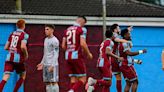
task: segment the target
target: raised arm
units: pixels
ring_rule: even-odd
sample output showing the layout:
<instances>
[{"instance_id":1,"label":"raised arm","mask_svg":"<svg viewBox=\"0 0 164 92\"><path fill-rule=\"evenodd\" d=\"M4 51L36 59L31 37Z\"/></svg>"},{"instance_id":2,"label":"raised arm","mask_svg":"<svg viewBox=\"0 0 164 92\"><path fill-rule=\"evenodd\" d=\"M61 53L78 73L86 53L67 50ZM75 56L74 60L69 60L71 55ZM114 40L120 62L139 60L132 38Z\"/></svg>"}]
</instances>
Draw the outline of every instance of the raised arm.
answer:
<instances>
[{"instance_id":1,"label":"raised arm","mask_svg":"<svg viewBox=\"0 0 164 92\"><path fill-rule=\"evenodd\" d=\"M130 41L124 40L126 39L115 38L114 41L117 42L128 43Z\"/></svg>"},{"instance_id":2,"label":"raised arm","mask_svg":"<svg viewBox=\"0 0 164 92\"><path fill-rule=\"evenodd\" d=\"M148 51L146 49L137 51L138 52L131 52L130 49L130 45L129 47L127 43L123 43L124 51L128 56L134 56L145 53Z\"/></svg>"}]
</instances>

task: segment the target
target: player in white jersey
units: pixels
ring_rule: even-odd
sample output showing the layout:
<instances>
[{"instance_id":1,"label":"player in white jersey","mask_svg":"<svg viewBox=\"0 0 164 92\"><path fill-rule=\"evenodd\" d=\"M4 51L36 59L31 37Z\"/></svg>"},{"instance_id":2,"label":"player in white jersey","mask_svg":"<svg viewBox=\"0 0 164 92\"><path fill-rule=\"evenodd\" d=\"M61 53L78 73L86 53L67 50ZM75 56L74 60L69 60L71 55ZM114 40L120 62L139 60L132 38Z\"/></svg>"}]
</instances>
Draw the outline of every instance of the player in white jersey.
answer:
<instances>
[{"instance_id":1,"label":"player in white jersey","mask_svg":"<svg viewBox=\"0 0 164 92\"><path fill-rule=\"evenodd\" d=\"M40 64L37 65L37 70L42 70L43 68L43 82L46 83L46 92L59 92L59 88L58 84L59 78L59 71L58 67L59 68L58 64L59 48L59 42L57 38L53 35L54 30L54 26L52 25L45 25L45 33L47 37L45 38L44 45L44 53L43 58Z\"/></svg>"}]
</instances>

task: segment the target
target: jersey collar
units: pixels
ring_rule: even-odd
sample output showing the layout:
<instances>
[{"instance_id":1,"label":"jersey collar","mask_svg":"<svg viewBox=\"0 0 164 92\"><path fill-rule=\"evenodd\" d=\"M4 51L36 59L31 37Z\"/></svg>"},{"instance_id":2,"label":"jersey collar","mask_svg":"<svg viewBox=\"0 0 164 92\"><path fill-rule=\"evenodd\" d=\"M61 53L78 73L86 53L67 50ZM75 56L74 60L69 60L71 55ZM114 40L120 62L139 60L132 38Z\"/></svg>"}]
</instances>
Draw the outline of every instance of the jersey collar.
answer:
<instances>
[{"instance_id":1,"label":"jersey collar","mask_svg":"<svg viewBox=\"0 0 164 92\"><path fill-rule=\"evenodd\" d=\"M80 28L80 24L76 23L74 23L74 26L79 26Z\"/></svg>"},{"instance_id":2,"label":"jersey collar","mask_svg":"<svg viewBox=\"0 0 164 92\"><path fill-rule=\"evenodd\" d=\"M106 40L112 40L110 38L106 38Z\"/></svg>"},{"instance_id":3,"label":"jersey collar","mask_svg":"<svg viewBox=\"0 0 164 92\"><path fill-rule=\"evenodd\" d=\"M23 32L25 31L21 29L17 29L17 31Z\"/></svg>"}]
</instances>

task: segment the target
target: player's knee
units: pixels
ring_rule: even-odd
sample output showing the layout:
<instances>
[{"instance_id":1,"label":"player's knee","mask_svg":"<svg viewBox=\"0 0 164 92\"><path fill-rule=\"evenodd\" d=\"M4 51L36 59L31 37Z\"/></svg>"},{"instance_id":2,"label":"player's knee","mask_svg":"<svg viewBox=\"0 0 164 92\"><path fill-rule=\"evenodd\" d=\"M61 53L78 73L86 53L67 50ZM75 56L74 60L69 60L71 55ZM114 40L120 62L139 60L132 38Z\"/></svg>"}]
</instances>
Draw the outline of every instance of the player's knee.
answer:
<instances>
[{"instance_id":1,"label":"player's knee","mask_svg":"<svg viewBox=\"0 0 164 92\"><path fill-rule=\"evenodd\" d=\"M130 81L126 80L126 86L131 87L131 83L132 84Z\"/></svg>"},{"instance_id":2,"label":"player's knee","mask_svg":"<svg viewBox=\"0 0 164 92\"><path fill-rule=\"evenodd\" d=\"M125 88L124 91L125 92L129 92L130 90L130 86L129 88Z\"/></svg>"},{"instance_id":3,"label":"player's knee","mask_svg":"<svg viewBox=\"0 0 164 92\"><path fill-rule=\"evenodd\" d=\"M116 76L116 80L122 80L121 74L116 74L118 75L114 75Z\"/></svg>"},{"instance_id":4,"label":"player's knee","mask_svg":"<svg viewBox=\"0 0 164 92\"><path fill-rule=\"evenodd\" d=\"M78 79L74 77L71 77L71 83L76 83Z\"/></svg>"},{"instance_id":5,"label":"player's knee","mask_svg":"<svg viewBox=\"0 0 164 92\"><path fill-rule=\"evenodd\" d=\"M82 77L78 79L83 82L84 85L86 82L86 77Z\"/></svg>"},{"instance_id":6,"label":"player's knee","mask_svg":"<svg viewBox=\"0 0 164 92\"><path fill-rule=\"evenodd\" d=\"M110 86L112 85L112 81L110 80L107 81L107 86L111 87Z\"/></svg>"},{"instance_id":7,"label":"player's knee","mask_svg":"<svg viewBox=\"0 0 164 92\"><path fill-rule=\"evenodd\" d=\"M135 80L133 84L135 84L137 86L139 84L138 80Z\"/></svg>"},{"instance_id":8,"label":"player's knee","mask_svg":"<svg viewBox=\"0 0 164 92\"><path fill-rule=\"evenodd\" d=\"M7 81L9 78L11 74L12 73L5 73L3 77L3 80Z\"/></svg>"},{"instance_id":9,"label":"player's knee","mask_svg":"<svg viewBox=\"0 0 164 92\"><path fill-rule=\"evenodd\" d=\"M59 88L58 84L55 84L52 88L53 92L59 92Z\"/></svg>"},{"instance_id":10,"label":"player's knee","mask_svg":"<svg viewBox=\"0 0 164 92\"><path fill-rule=\"evenodd\" d=\"M25 81L26 75L27 74L22 73L24 74L20 74L20 78L24 79Z\"/></svg>"}]
</instances>

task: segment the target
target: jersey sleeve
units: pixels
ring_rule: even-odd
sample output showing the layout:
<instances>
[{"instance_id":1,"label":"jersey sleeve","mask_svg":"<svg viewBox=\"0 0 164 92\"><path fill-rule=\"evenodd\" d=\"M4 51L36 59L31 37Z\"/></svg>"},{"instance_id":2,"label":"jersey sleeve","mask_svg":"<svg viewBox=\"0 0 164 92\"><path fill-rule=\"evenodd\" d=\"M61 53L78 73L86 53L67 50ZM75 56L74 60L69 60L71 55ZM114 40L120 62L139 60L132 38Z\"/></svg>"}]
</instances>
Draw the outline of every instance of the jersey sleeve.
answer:
<instances>
[{"instance_id":1,"label":"jersey sleeve","mask_svg":"<svg viewBox=\"0 0 164 92\"><path fill-rule=\"evenodd\" d=\"M124 52L129 51L127 50L131 50L130 49L127 43L123 43L124 50L122 51Z\"/></svg>"},{"instance_id":2,"label":"jersey sleeve","mask_svg":"<svg viewBox=\"0 0 164 92\"><path fill-rule=\"evenodd\" d=\"M81 36L82 38L83 36L86 40L87 34L87 30L84 26L82 29L83 33Z\"/></svg>"},{"instance_id":3,"label":"jersey sleeve","mask_svg":"<svg viewBox=\"0 0 164 92\"><path fill-rule=\"evenodd\" d=\"M46 51L44 46L43 52L43 56L41 62L43 65L45 61L45 53ZM44 39L44 43L45 45L45 41Z\"/></svg>"},{"instance_id":4,"label":"jersey sleeve","mask_svg":"<svg viewBox=\"0 0 164 92\"><path fill-rule=\"evenodd\" d=\"M24 34L24 37L22 41L25 43L27 43L29 36L28 34Z\"/></svg>"},{"instance_id":5,"label":"jersey sleeve","mask_svg":"<svg viewBox=\"0 0 164 92\"><path fill-rule=\"evenodd\" d=\"M10 42L11 42L12 38L12 34L11 33L7 41Z\"/></svg>"},{"instance_id":6,"label":"jersey sleeve","mask_svg":"<svg viewBox=\"0 0 164 92\"><path fill-rule=\"evenodd\" d=\"M78 30L80 34L80 38L81 37L85 39L84 33L81 27L79 27Z\"/></svg>"},{"instance_id":7,"label":"jersey sleeve","mask_svg":"<svg viewBox=\"0 0 164 92\"><path fill-rule=\"evenodd\" d=\"M59 51L59 42L56 38L55 40L54 38L53 43L54 52L53 55L54 53L53 57L53 61L52 62L53 66L57 66L58 64Z\"/></svg>"},{"instance_id":8,"label":"jersey sleeve","mask_svg":"<svg viewBox=\"0 0 164 92\"><path fill-rule=\"evenodd\" d=\"M64 31L63 39L66 39L67 36L66 35L67 30Z\"/></svg>"},{"instance_id":9,"label":"jersey sleeve","mask_svg":"<svg viewBox=\"0 0 164 92\"><path fill-rule=\"evenodd\" d=\"M108 46L105 48L110 48L108 49L112 50L114 44L112 43L114 42L109 42Z\"/></svg>"}]
</instances>

